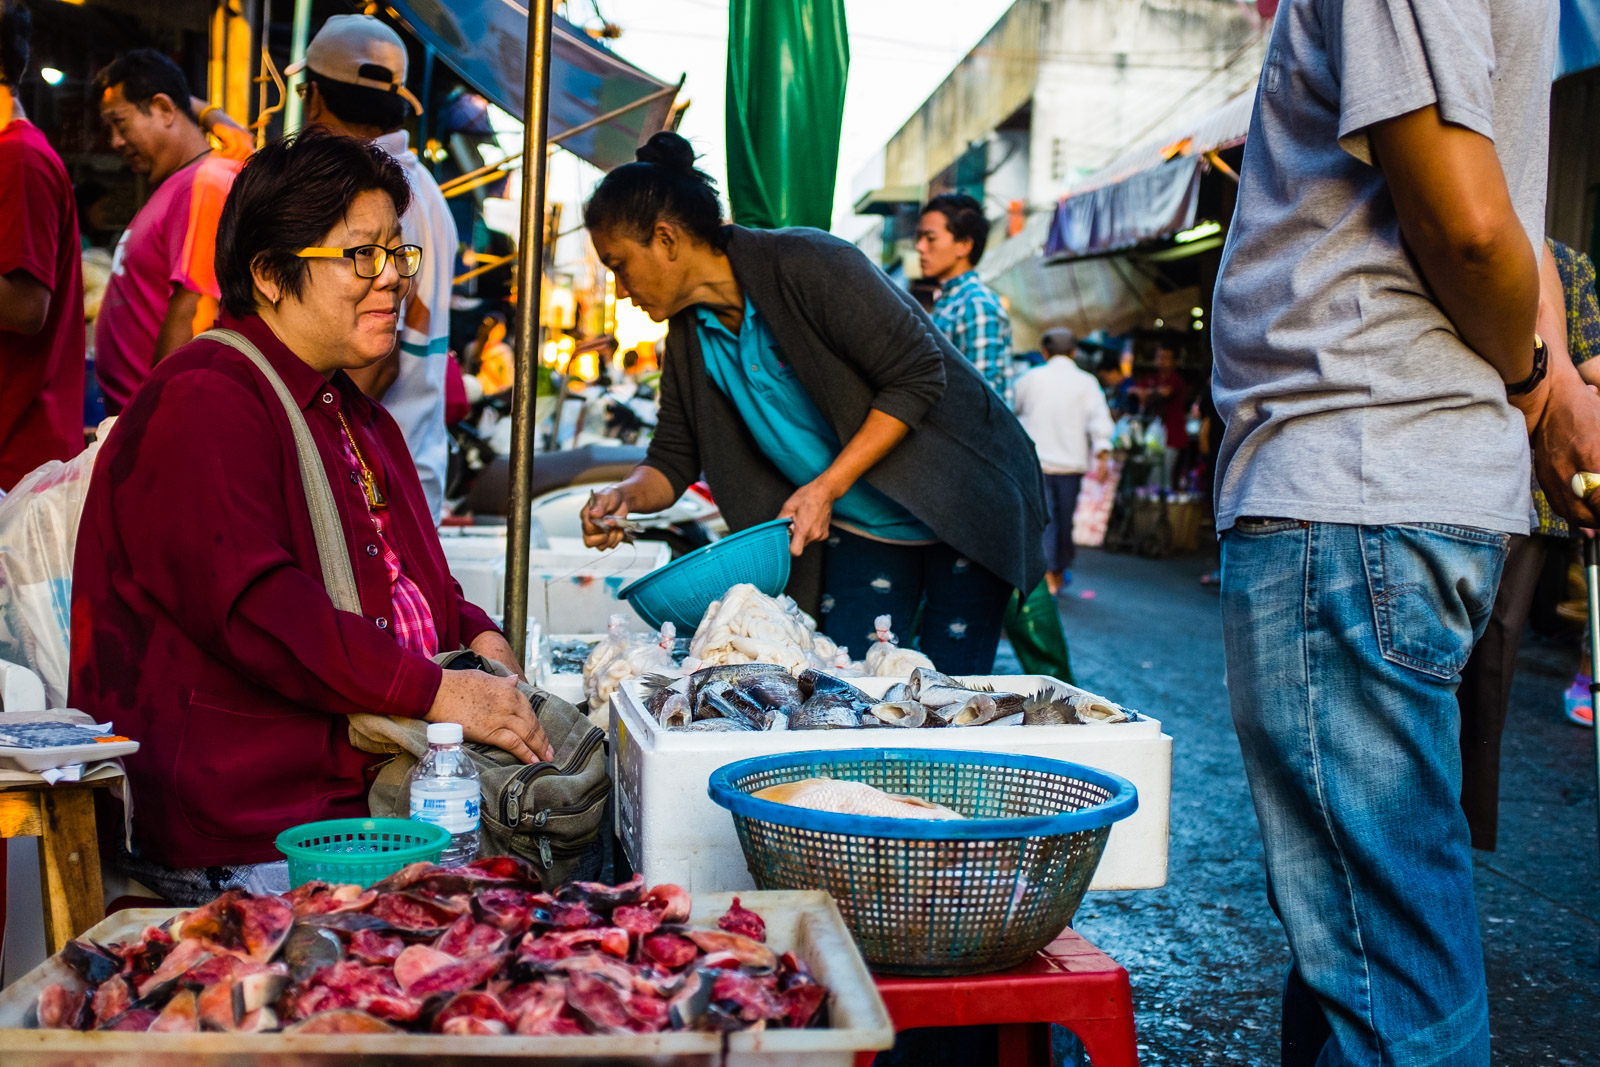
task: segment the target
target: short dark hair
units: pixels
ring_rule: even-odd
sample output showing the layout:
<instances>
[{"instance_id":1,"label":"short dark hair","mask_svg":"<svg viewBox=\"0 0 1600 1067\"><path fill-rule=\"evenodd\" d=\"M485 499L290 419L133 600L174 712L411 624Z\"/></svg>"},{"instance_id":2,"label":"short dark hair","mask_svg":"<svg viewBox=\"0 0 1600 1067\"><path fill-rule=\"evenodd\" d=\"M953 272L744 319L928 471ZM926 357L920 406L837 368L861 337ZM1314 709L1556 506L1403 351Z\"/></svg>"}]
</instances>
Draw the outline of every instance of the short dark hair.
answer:
<instances>
[{"instance_id":1,"label":"short dark hair","mask_svg":"<svg viewBox=\"0 0 1600 1067\"><path fill-rule=\"evenodd\" d=\"M256 313L257 301L252 264L279 283L286 295L300 297L308 274L307 261L293 254L301 248L320 245L329 231L340 221L359 194L373 189L388 194L398 215L403 215L410 203L410 187L403 169L388 153L376 145L313 127L300 134L269 143L254 154L237 175L220 217L216 241L215 271L224 308L237 318Z\"/></svg>"},{"instance_id":2,"label":"short dark hair","mask_svg":"<svg viewBox=\"0 0 1600 1067\"><path fill-rule=\"evenodd\" d=\"M981 203L971 195L953 193L933 197L922 209L921 214L936 211L944 215L948 229L956 240L971 239L972 245L968 260L974 267L978 264L985 250L990 224L983 212Z\"/></svg>"},{"instance_id":3,"label":"short dark hair","mask_svg":"<svg viewBox=\"0 0 1600 1067\"><path fill-rule=\"evenodd\" d=\"M366 86L342 82L308 69L307 75L328 108L338 119L347 124L376 127L387 133L397 130L404 124L409 108L408 103L398 94Z\"/></svg>"},{"instance_id":4,"label":"short dark hair","mask_svg":"<svg viewBox=\"0 0 1600 1067\"><path fill-rule=\"evenodd\" d=\"M144 113L148 113L154 97L159 94L165 94L185 118L194 121L190 106L192 95L187 79L179 67L166 55L152 48L141 48L119 55L97 74L94 84L97 99L114 87L121 85L123 97Z\"/></svg>"},{"instance_id":5,"label":"short dark hair","mask_svg":"<svg viewBox=\"0 0 1600 1067\"><path fill-rule=\"evenodd\" d=\"M27 70L30 56L31 14L27 6L18 0L0 0L0 84L13 86L19 83Z\"/></svg>"},{"instance_id":6,"label":"short dark hair","mask_svg":"<svg viewBox=\"0 0 1600 1067\"><path fill-rule=\"evenodd\" d=\"M676 223L698 239L720 249L727 241L715 180L695 166L695 152L687 140L673 132L663 131L652 136L647 143L636 150L636 161L615 168L604 177L584 206L584 227L589 230L620 228L623 233L641 242L647 242L657 222L663 219Z\"/></svg>"}]
</instances>

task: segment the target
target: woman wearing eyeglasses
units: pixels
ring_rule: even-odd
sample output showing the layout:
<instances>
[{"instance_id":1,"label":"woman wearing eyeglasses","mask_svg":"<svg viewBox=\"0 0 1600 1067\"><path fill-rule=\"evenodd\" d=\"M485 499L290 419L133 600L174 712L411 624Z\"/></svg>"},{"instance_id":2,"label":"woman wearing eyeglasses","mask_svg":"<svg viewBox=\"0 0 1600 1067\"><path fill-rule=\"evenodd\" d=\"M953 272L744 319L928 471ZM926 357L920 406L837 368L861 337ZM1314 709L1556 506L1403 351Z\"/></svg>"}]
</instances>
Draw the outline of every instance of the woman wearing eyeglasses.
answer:
<instances>
[{"instance_id":1,"label":"woman wearing eyeglasses","mask_svg":"<svg viewBox=\"0 0 1600 1067\"><path fill-rule=\"evenodd\" d=\"M79 531L72 603L71 703L142 744L126 762L133 803L133 853L123 858L128 873L177 903L198 903L227 888L288 889L274 839L279 832L306 821L367 815L367 789L380 758L359 751L349 742L346 715L362 711L461 724L466 738L496 745L530 762L548 756L548 745L528 702L507 680L476 671L441 671L431 656L465 646L518 670L506 640L482 612L463 600L447 569L415 469L393 418L361 394L345 373L373 364L392 351L402 305L422 250L401 244L399 219L410 196L404 172L383 150L346 137L312 132L262 148L240 172L220 219L216 268L224 308L217 325L161 362L116 424L98 456ZM362 610L336 610L325 582L289 406L299 410L330 493Z\"/></svg>"}]
</instances>

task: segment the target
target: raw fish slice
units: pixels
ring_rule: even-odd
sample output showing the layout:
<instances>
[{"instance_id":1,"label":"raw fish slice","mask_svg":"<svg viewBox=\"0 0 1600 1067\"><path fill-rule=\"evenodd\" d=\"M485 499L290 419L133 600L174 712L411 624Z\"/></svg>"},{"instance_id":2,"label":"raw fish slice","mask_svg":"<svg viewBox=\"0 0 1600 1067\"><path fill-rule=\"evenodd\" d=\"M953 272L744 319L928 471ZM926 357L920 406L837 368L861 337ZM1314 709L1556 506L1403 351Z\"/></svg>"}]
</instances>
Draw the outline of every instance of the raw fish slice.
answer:
<instances>
[{"instance_id":1,"label":"raw fish slice","mask_svg":"<svg viewBox=\"0 0 1600 1067\"><path fill-rule=\"evenodd\" d=\"M95 989L93 1000L94 1019L97 1026L103 1026L111 1020L133 1007L134 996L128 982L120 976L113 976Z\"/></svg>"},{"instance_id":2,"label":"raw fish slice","mask_svg":"<svg viewBox=\"0 0 1600 1067\"><path fill-rule=\"evenodd\" d=\"M675 933L659 932L645 938L642 944L642 955L670 970L678 970L693 962L699 954L698 946L692 941Z\"/></svg>"},{"instance_id":3,"label":"raw fish slice","mask_svg":"<svg viewBox=\"0 0 1600 1067\"><path fill-rule=\"evenodd\" d=\"M93 1018L88 996L83 992L70 990L59 984L53 984L46 987L39 996L36 1011L39 1029L66 1029L77 1030L86 1029Z\"/></svg>"},{"instance_id":4,"label":"raw fish slice","mask_svg":"<svg viewBox=\"0 0 1600 1067\"><path fill-rule=\"evenodd\" d=\"M956 704L954 713L950 715L948 721L951 726L959 727L970 726L981 726L1010 713L1002 711L1001 707L992 696L979 693L957 706Z\"/></svg>"},{"instance_id":5,"label":"raw fish slice","mask_svg":"<svg viewBox=\"0 0 1600 1067\"><path fill-rule=\"evenodd\" d=\"M751 795L757 798L825 812L873 817L935 819L941 820L962 819L963 815L947 807L913 796L889 793L865 783L823 777L803 779L795 782L770 786Z\"/></svg>"},{"instance_id":6,"label":"raw fish slice","mask_svg":"<svg viewBox=\"0 0 1600 1067\"><path fill-rule=\"evenodd\" d=\"M721 1006L746 1024L783 1019L787 1013L785 1005L777 994L774 977L758 978L740 970L726 970L718 973L713 984L711 996L713 1004Z\"/></svg>"},{"instance_id":7,"label":"raw fish slice","mask_svg":"<svg viewBox=\"0 0 1600 1067\"><path fill-rule=\"evenodd\" d=\"M756 941L764 941L766 929L764 920L756 913L743 907L739 898L735 895L729 909L718 919L718 927L725 931L742 935Z\"/></svg>"},{"instance_id":8,"label":"raw fish slice","mask_svg":"<svg viewBox=\"0 0 1600 1067\"><path fill-rule=\"evenodd\" d=\"M97 986L123 970L124 962L103 946L84 939L75 939L67 943L61 951L61 961L73 969L91 986Z\"/></svg>"},{"instance_id":9,"label":"raw fish slice","mask_svg":"<svg viewBox=\"0 0 1600 1067\"><path fill-rule=\"evenodd\" d=\"M566 1006L567 983L560 979L550 979L515 987L505 995L504 1000L508 1010L516 1014L515 1032L520 1035L543 1035L557 1032L555 1026Z\"/></svg>"},{"instance_id":10,"label":"raw fish slice","mask_svg":"<svg viewBox=\"0 0 1600 1067\"><path fill-rule=\"evenodd\" d=\"M367 914L388 923L399 930L410 932L442 932L467 910L465 904L460 908L449 907L437 901L409 893L384 893L379 895L369 908Z\"/></svg>"},{"instance_id":11,"label":"raw fish slice","mask_svg":"<svg viewBox=\"0 0 1600 1067\"><path fill-rule=\"evenodd\" d=\"M479 923L469 916L462 916L438 940L434 946L440 951L461 959L499 952L505 945L507 938L504 932L491 925Z\"/></svg>"},{"instance_id":12,"label":"raw fish slice","mask_svg":"<svg viewBox=\"0 0 1600 1067\"><path fill-rule=\"evenodd\" d=\"M178 943L166 957L159 968L152 974L141 979L137 985L137 994L140 1001L149 998L167 983L174 983L190 969L203 963L213 955L202 942L186 938Z\"/></svg>"},{"instance_id":13,"label":"raw fish slice","mask_svg":"<svg viewBox=\"0 0 1600 1067\"><path fill-rule=\"evenodd\" d=\"M290 903L296 920L310 915L329 914L342 911L358 911L371 903L377 895L376 891L349 884L331 885L317 880L301 884L284 897Z\"/></svg>"},{"instance_id":14,"label":"raw fish slice","mask_svg":"<svg viewBox=\"0 0 1600 1067\"><path fill-rule=\"evenodd\" d=\"M138 1008L130 1008L98 1027L99 1030L108 1031L141 1032L148 1031L159 1015L153 1010Z\"/></svg>"},{"instance_id":15,"label":"raw fish slice","mask_svg":"<svg viewBox=\"0 0 1600 1067\"><path fill-rule=\"evenodd\" d=\"M369 967L347 960L316 974L293 999L294 1015L301 1018L336 1009L352 1009L364 1011L380 1018L401 1022L414 1021L422 1012L422 1001L404 994L390 969Z\"/></svg>"},{"instance_id":16,"label":"raw fish slice","mask_svg":"<svg viewBox=\"0 0 1600 1067\"><path fill-rule=\"evenodd\" d=\"M733 954L741 966L753 972L769 973L777 971L778 961L776 954L764 944L744 935L723 930L708 930L690 929L685 931L685 935L707 954L726 952Z\"/></svg>"},{"instance_id":17,"label":"raw fish slice","mask_svg":"<svg viewBox=\"0 0 1600 1067\"><path fill-rule=\"evenodd\" d=\"M150 1032L194 1033L199 1031L199 1013L197 995L194 991L185 989L177 992L169 1001L149 1028Z\"/></svg>"},{"instance_id":18,"label":"raw fish slice","mask_svg":"<svg viewBox=\"0 0 1600 1067\"><path fill-rule=\"evenodd\" d=\"M690 894L680 886L670 883L662 883L651 888L646 895L646 902L660 910L662 923L685 922L690 916L692 903Z\"/></svg>"},{"instance_id":19,"label":"raw fish slice","mask_svg":"<svg viewBox=\"0 0 1600 1067\"><path fill-rule=\"evenodd\" d=\"M454 956L424 945L413 945L408 947L398 956L393 965L394 976L403 991L409 994L413 985L430 973L459 962Z\"/></svg>"},{"instance_id":20,"label":"raw fish slice","mask_svg":"<svg viewBox=\"0 0 1600 1067\"><path fill-rule=\"evenodd\" d=\"M442 869L432 862L420 861L407 865L369 887L379 893L402 892L425 877Z\"/></svg>"},{"instance_id":21,"label":"raw fish slice","mask_svg":"<svg viewBox=\"0 0 1600 1067\"><path fill-rule=\"evenodd\" d=\"M570 881L555 889L555 898L561 902L575 902L585 904L596 912L607 916L617 906L637 904L645 898L646 884L642 875L636 874L627 882L613 887L597 882Z\"/></svg>"},{"instance_id":22,"label":"raw fish slice","mask_svg":"<svg viewBox=\"0 0 1600 1067\"><path fill-rule=\"evenodd\" d=\"M451 997L433 1021L433 1029L436 1033L466 1035L500 1035L509 1033L515 1020L498 998L486 992L460 992Z\"/></svg>"},{"instance_id":23,"label":"raw fish slice","mask_svg":"<svg viewBox=\"0 0 1600 1067\"><path fill-rule=\"evenodd\" d=\"M395 965L396 978L408 996L423 998L439 993L454 993L473 988L491 977L499 970L505 959L504 954L489 955L467 960L453 961L443 966L436 967L421 974L402 976L401 969L406 960L404 952ZM407 952L414 951L424 946L412 946Z\"/></svg>"},{"instance_id":24,"label":"raw fish slice","mask_svg":"<svg viewBox=\"0 0 1600 1067\"><path fill-rule=\"evenodd\" d=\"M612 913L612 919L615 924L637 939L653 932L661 925L661 914L647 903L639 905L628 905L619 907Z\"/></svg>"},{"instance_id":25,"label":"raw fish slice","mask_svg":"<svg viewBox=\"0 0 1600 1067\"><path fill-rule=\"evenodd\" d=\"M406 947L404 942L399 936L386 936L370 929L355 932L351 939L348 953L350 957L364 963L379 966L393 964Z\"/></svg>"},{"instance_id":26,"label":"raw fish slice","mask_svg":"<svg viewBox=\"0 0 1600 1067\"><path fill-rule=\"evenodd\" d=\"M390 1024L363 1011L351 1009L335 1009L313 1015L286 1029L285 1033L318 1035L398 1033L398 1029Z\"/></svg>"},{"instance_id":27,"label":"raw fish slice","mask_svg":"<svg viewBox=\"0 0 1600 1067\"><path fill-rule=\"evenodd\" d=\"M307 923L297 923L292 929L283 949L283 959L295 981L303 981L322 968L338 962L344 957L344 945L338 935L329 929ZM394 944L399 945L397 937Z\"/></svg>"},{"instance_id":28,"label":"raw fish slice","mask_svg":"<svg viewBox=\"0 0 1600 1067\"><path fill-rule=\"evenodd\" d=\"M121 974L135 976L153 973L173 947L175 943L171 935L158 927L148 925L142 933L139 942L117 946L116 953L121 955ZM71 942L63 951L63 959L71 950Z\"/></svg>"}]
</instances>

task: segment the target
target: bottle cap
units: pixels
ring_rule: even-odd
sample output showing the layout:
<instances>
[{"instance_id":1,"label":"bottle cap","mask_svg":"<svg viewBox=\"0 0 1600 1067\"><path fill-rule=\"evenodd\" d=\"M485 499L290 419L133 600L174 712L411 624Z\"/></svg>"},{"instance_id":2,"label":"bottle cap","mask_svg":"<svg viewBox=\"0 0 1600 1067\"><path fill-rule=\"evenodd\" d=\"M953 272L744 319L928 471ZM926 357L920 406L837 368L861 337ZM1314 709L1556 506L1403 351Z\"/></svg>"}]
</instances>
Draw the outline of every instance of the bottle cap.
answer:
<instances>
[{"instance_id":1,"label":"bottle cap","mask_svg":"<svg viewBox=\"0 0 1600 1067\"><path fill-rule=\"evenodd\" d=\"M463 740L463 729L460 724L451 722L440 722L427 725L427 741L431 744L460 744Z\"/></svg>"}]
</instances>

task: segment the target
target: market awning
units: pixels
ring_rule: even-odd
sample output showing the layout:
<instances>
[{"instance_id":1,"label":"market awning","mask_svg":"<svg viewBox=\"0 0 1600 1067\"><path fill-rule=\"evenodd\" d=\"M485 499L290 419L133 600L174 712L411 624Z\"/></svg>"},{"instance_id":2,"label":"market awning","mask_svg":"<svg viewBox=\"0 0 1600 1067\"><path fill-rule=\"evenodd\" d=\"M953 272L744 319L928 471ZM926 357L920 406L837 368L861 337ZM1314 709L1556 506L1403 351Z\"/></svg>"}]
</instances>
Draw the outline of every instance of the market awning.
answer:
<instances>
[{"instance_id":1,"label":"market awning","mask_svg":"<svg viewBox=\"0 0 1600 1067\"><path fill-rule=\"evenodd\" d=\"M678 86L653 77L619 57L558 16L553 22L549 130L551 137L609 115L605 120L561 142L562 146L604 171L633 160L635 148L668 123ZM389 5L408 29L429 46L472 87L519 120L523 119L528 6L511 0L392 0ZM612 115L634 103L640 106Z\"/></svg>"},{"instance_id":2,"label":"market awning","mask_svg":"<svg viewBox=\"0 0 1600 1067\"><path fill-rule=\"evenodd\" d=\"M1047 256L1079 257L1121 250L1186 229L1194 224L1200 176L1210 153L1242 143L1248 131L1254 96L1253 87L1195 121L1189 128L1127 152L1078 184L1058 203L1044 251Z\"/></svg>"}]
</instances>

